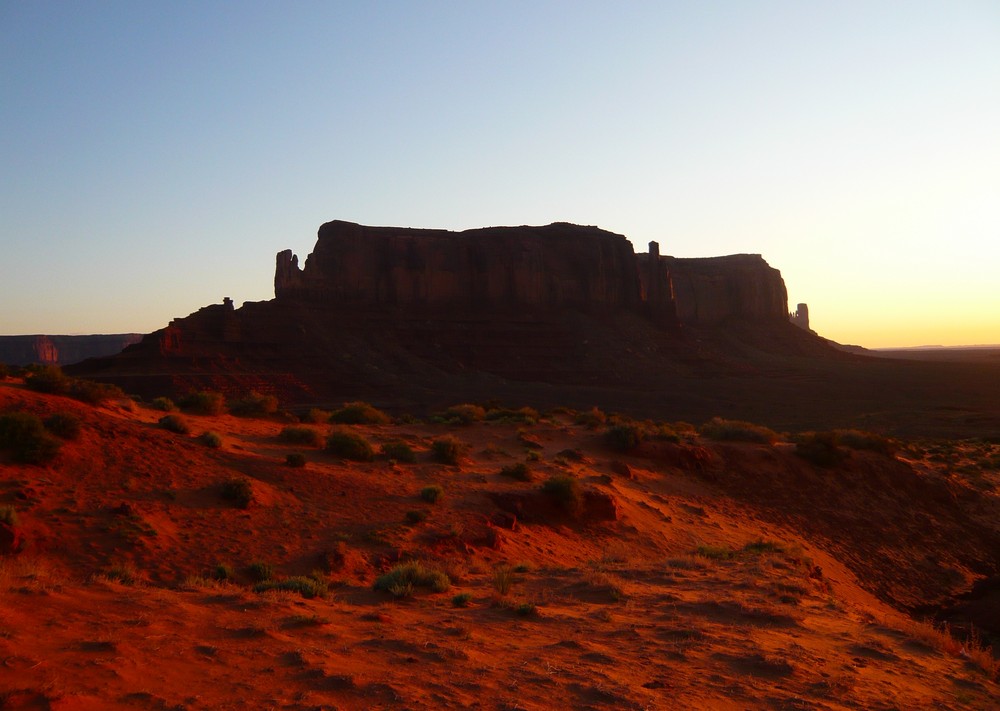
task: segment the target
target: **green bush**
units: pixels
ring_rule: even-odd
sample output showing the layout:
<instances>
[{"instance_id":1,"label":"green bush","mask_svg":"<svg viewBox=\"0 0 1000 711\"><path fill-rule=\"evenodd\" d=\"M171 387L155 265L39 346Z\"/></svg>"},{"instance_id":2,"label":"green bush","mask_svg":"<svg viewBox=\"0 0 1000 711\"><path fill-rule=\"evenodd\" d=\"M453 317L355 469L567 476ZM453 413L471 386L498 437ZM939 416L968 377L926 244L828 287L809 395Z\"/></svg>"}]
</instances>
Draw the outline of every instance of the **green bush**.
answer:
<instances>
[{"instance_id":1,"label":"green bush","mask_svg":"<svg viewBox=\"0 0 1000 711\"><path fill-rule=\"evenodd\" d=\"M472 599L472 593L464 592L455 595L452 599L451 602L454 607L468 607Z\"/></svg>"},{"instance_id":2,"label":"green bush","mask_svg":"<svg viewBox=\"0 0 1000 711\"><path fill-rule=\"evenodd\" d=\"M454 437L448 436L436 439L432 442L431 453L433 460L444 464L457 465L459 461L463 447L461 443Z\"/></svg>"},{"instance_id":3,"label":"green bush","mask_svg":"<svg viewBox=\"0 0 1000 711\"><path fill-rule=\"evenodd\" d=\"M617 451L623 452L632 450L638 447L645 437L645 430L640 426L633 423L619 424L611 427L605 432L604 437L608 446Z\"/></svg>"},{"instance_id":4,"label":"green bush","mask_svg":"<svg viewBox=\"0 0 1000 711\"><path fill-rule=\"evenodd\" d=\"M702 425L699 431L702 435L717 441L733 441L772 444L779 439L778 434L768 428L743 421L723 419L716 417Z\"/></svg>"},{"instance_id":5,"label":"green bush","mask_svg":"<svg viewBox=\"0 0 1000 711\"><path fill-rule=\"evenodd\" d=\"M326 582L313 577L297 576L278 580L264 580L254 585L253 590L258 593L270 590L280 590L297 592L306 598L324 597L329 589Z\"/></svg>"},{"instance_id":6,"label":"green bush","mask_svg":"<svg viewBox=\"0 0 1000 711\"><path fill-rule=\"evenodd\" d=\"M250 578L257 582L264 582L272 579L274 574L274 569L272 565L263 561L255 561L250 564L247 569L247 573Z\"/></svg>"},{"instance_id":7,"label":"green bush","mask_svg":"<svg viewBox=\"0 0 1000 711\"><path fill-rule=\"evenodd\" d=\"M443 494L443 490L441 486L435 485L430 485L421 489L420 494L420 498L425 501L430 503L434 503L440 499Z\"/></svg>"},{"instance_id":8,"label":"green bush","mask_svg":"<svg viewBox=\"0 0 1000 711\"><path fill-rule=\"evenodd\" d=\"M8 451L15 462L30 464L45 464L54 459L59 452L60 442L46 431L42 422L36 415L22 412L10 412L0 415L0 449Z\"/></svg>"},{"instance_id":9,"label":"green bush","mask_svg":"<svg viewBox=\"0 0 1000 711\"><path fill-rule=\"evenodd\" d=\"M836 432L808 432L797 436L795 444L795 454L818 466L826 467L835 466L844 460L848 455L839 446L839 439Z\"/></svg>"},{"instance_id":10,"label":"green bush","mask_svg":"<svg viewBox=\"0 0 1000 711\"><path fill-rule=\"evenodd\" d=\"M190 427L187 421L181 416L174 414L170 414L163 417L158 420L158 424L163 428L169 431L179 434L190 434Z\"/></svg>"},{"instance_id":11,"label":"green bush","mask_svg":"<svg viewBox=\"0 0 1000 711\"><path fill-rule=\"evenodd\" d=\"M583 505L582 489L577 479L568 475L558 474L551 477L544 482L541 489L544 495L566 512L572 515L577 515L582 511Z\"/></svg>"},{"instance_id":12,"label":"green bush","mask_svg":"<svg viewBox=\"0 0 1000 711\"><path fill-rule=\"evenodd\" d=\"M486 417L486 412L484 408L480 406L472 404L460 404L449 407L438 416L448 424L453 424L468 425L478 421L482 421Z\"/></svg>"},{"instance_id":13,"label":"green bush","mask_svg":"<svg viewBox=\"0 0 1000 711\"><path fill-rule=\"evenodd\" d=\"M386 591L396 597L405 597L411 595L415 587L429 588L435 592L442 592L447 590L451 584L450 580L445 573L437 569L428 567L417 561L411 561L396 566L376 579L374 586L375 590Z\"/></svg>"},{"instance_id":14,"label":"green bush","mask_svg":"<svg viewBox=\"0 0 1000 711\"><path fill-rule=\"evenodd\" d=\"M231 403L229 407L230 413L237 416L246 417L258 417L276 413L278 408L278 398L272 395L265 395L252 391L243 398Z\"/></svg>"},{"instance_id":15,"label":"green bush","mask_svg":"<svg viewBox=\"0 0 1000 711\"><path fill-rule=\"evenodd\" d=\"M374 451L370 443L361 435L345 430L336 430L327 437L326 444L326 451L346 459L357 461L372 461L374 457Z\"/></svg>"},{"instance_id":16,"label":"green bush","mask_svg":"<svg viewBox=\"0 0 1000 711\"><path fill-rule=\"evenodd\" d=\"M329 417L329 422L337 424L389 424L393 421L388 415L366 402L345 403L343 407L333 412Z\"/></svg>"},{"instance_id":17,"label":"green bush","mask_svg":"<svg viewBox=\"0 0 1000 711\"><path fill-rule=\"evenodd\" d=\"M533 480L533 476L531 471L526 463L520 462L514 464L503 466L500 471L500 475L520 481L528 482Z\"/></svg>"},{"instance_id":18,"label":"green bush","mask_svg":"<svg viewBox=\"0 0 1000 711\"><path fill-rule=\"evenodd\" d=\"M222 445L222 440L220 435L213 431L206 431L198 438L199 442L210 448L220 448Z\"/></svg>"},{"instance_id":19,"label":"green bush","mask_svg":"<svg viewBox=\"0 0 1000 711\"><path fill-rule=\"evenodd\" d=\"M605 424L607 417L602 411L595 406L591 410L579 413L574 417L574 422L579 425L583 425L591 429L595 429Z\"/></svg>"},{"instance_id":20,"label":"green bush","mask_svg":"<svg viewBox=\"0 0 1000 711\"><path fill-rule=\"evenodd\" d=\"M290 453L286 455L286 464L291 467L296 468L301 468L306 466L306 458L304 454L300 453Z\"/></svg>"},{"instance_id":21,"label":"green bush","mask_svg":"<svg viewBox=\"0 0 1000 711\"><path fill-rule=\"evenodd\" d=\"M60 367L53 365L44 365L31 368L25 379L25 384L29 389L46 394L68 394L70 385L70 378L64 374Z\"/></svg>"},{"instance_id":22,"label":"green bush","mask_svg":"<svg viewBox=\"0 0 1000 711\"><path fill-rule=\"evenodd\" d=\"M235 576L235 572L231 566L227 564L219 563L213 571L212 577L217 580L224 581L234 580Z\"/></svg>"},{"instance_id":23,"label":"green bush","mask_svg":"<svg viewBox=\"0 0 1000 711\"><path fill-rule=\"evenodd\" d=\"M174 412L178 411L177 405L169 398L161 396L155 398L151 401L150 406L153 409L168 412Z\"/></svg>"},{"instance_id":24,"label":"green bush","mask_svg":"<svg viewBox=\"0 0 1000 711\"><path fill-rule=\"evenodd\" d=\"M406 512L405 517L406 524L414 525L427 519L427 512L420 510L411 510Z\"/></svg>"},{"instance_id":25,"label":"green bush","mask_svg":"<svg viewBox=\"0 0 1000 711\"><path fill-rule=\"evenodd\" d=\"M98 405L109 399L126 397L124 392L116 386L83 379L71 379L68 395L73 398L91 405Z\"/></svg>"},{"instance_id":26,"label":"green bush","mask_svg":"<svg viewBox=\"0 0 1000 711\"><path fill-rule=\"evenodd\" d=\"M47 417L44 421L44 426L48 431L64 440L77 440L81 431L81 422L79 417L71 413L60 412Z\"/></svg>"},{"instance_id":27,"label":"green bush","mask_svg":"<svg viewBox=\"0 0 1000 711\"><path fill-rule=\"evenodd\" d=\"M221 494L224 499L233 501L238 508L244 509L248 508L253 501L254 496L251 482L246 477L235 477L223 482L221 489Z\"/></svg>"},{"instance_id":28,"label":"green bush","mask_svg":"<svg viewBox=\"0 0 1000 711\"><path fill-rule=\"evenodd\" d=\"M315 447L323 446L324 440L322 433L315 429L310 427L300 426L286 426L281 431L278 436L279 441L291 444L305 445Z\"/></svg>"},{"instance_id":29,"label":"green bush","mask_svg":"<svg viewBox=\"0 0 1000 711\"><path fill-rule=\"evenodd\" d=\"M0 521L11 526L17 526L19 519L16 510L12 505L0 505Z\"/></svg>"},{"instance_id":30,"label":"green bush","mask_svg":"<svg viewBox=\"0 0 1000 711\"><path fill-rule=\"evenodd\" d=\"M211 391L199 391L190 393L181 399L178 404L182 410L195 414L215 416L223 414L225 410L225 399L222 393Z\"/></svg>"},{"instance_id":31,"label":"green bush","mask_svg":"<svg viewBox=\"0 0 1000 711\"><path fill-rule=\"evenodd\" d=\"M405 463L412 463L416 461L416 455L412 448L404 442L399 441L384 443L381 448L382 455L389 459Z\"/></svg>"},{"instance_id":32,"label":"green bush","mask_svg":"<svg viewBox=\"0 0 1000 711\"><path fill-rule=\"evenodd\" d=\"M331 412L316 408L312 408L300 417L300 421L305 423L318 424L323 424L328 422L331 415Z\"/></svg>"},{"instance_id":33,"label":"green bush","mask_svg":"<svg viewBox=\"0 0 1000 711\"><path fill-rule=\"evenodd\" d=\"M839 444L852 449L870 451L891 457L895 456L898 449L898 443L884 436L869 432L854 430L837 430L836 433Z\"/></svg>"},{"instance_id":34,"label":"green bush","mask_svg":"<svg viewBox=\"0 0 1000 711\"><path fill-rule=\"evenodd\" d=\"M504 423L518 423L531 425L537 423L540 418L538 411L530 407L524 407L515 410L500 408L491 409L486 412L485 419L488 421L494 421Z\"/></svg>"}]
</instances>

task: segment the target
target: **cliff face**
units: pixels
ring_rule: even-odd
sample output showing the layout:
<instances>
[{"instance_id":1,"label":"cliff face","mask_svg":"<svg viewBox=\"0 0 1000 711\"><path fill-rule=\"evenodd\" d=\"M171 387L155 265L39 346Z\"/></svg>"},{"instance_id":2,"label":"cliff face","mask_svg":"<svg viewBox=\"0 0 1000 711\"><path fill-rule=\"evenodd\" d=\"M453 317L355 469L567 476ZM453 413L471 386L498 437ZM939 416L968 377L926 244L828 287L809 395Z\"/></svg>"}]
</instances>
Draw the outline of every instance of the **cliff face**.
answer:
<instances>
[{"instance_id":1,"label":"cliff face","mask_svg":"<svg viewBox=\"0 0 1000 711\"><path fill-rule=\"evenodd\" d=\"M398 307L408 310L486 311L528 308L641 309L643 301L634 252L626 237L594 228L557 223L544 227L498 227L455 232L384 227L368 227L336 220L320 227L318 243L301 270L296 257L287 251L277 254L275 294L278 301L328 305L356 305Z\"/></svg>"},{"instance_id":2,"label":"cliff face","mask_svg":"<svg viewBox=\"0 0 1000 711\"><path fill-rule=\"evenodd\" d=\"M58 336L40 335L12 336L0 336L0 362L20 366L36 363L50 365L66 365L79 362L88 358L113 355L120 352L127 346L140 340L142 336L138 334L115 334L109 335Z\"/></svg>"},{"instance_id":3,"label":"cliff face","mask_svg":"<svg viewBox=\"0 0 1000 711\"><path fill-rule=\"evenodd\" d=\"M730 319L761 321L786 321L788 317L786 288L779 271L769 266L760 255L741 254L712 258L663 258L669 270L679 320L683 324L715 325Z\"/></svg>"}]
</instances>

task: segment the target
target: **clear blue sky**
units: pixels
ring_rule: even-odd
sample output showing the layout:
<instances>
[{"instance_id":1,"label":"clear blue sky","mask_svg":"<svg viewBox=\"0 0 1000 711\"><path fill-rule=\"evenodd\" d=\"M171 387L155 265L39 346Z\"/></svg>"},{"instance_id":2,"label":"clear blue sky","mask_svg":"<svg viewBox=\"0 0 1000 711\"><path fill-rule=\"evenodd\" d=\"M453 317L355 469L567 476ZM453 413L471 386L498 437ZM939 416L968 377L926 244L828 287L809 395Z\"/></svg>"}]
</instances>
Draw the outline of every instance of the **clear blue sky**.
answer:
<instances>
[{"instance_id":1,"label":"clear blue sky","mask_svg":"<svg viewBox=\"0 0 1000 711\"><path fill-rule=\"evenodd\" d=\"M337 218L369 224L451 228L571 221L626 234L642 252L651 239L678 257L759 252L785 276L791 302L808 301L816 330L838 341L873 346L1000 342L1000 2L992 0L650 2L0 2L0 334L152 331L226 295L239 302L271 299L274 253L290 247L305 259L320 223Z\"/></svg>"}]
</instances>

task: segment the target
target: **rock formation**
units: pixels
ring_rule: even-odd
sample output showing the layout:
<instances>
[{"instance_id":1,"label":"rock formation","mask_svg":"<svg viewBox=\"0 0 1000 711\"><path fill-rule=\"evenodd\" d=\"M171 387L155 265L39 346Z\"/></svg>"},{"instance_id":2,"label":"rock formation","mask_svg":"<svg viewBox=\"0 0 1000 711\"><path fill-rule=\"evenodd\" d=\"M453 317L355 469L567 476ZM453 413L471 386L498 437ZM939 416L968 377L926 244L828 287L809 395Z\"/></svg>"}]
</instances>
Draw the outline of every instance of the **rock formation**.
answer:
<instances>
[{"instance_id":1,"label":"rock formation","mask_svg":"<svg viewBox=\"0 0 1000 711\"><path fill-rule=\"evenodd\" d=\"M810 330L808 305L804 303L799 303L795 312L789 313L790 322L794 325L808 331Z\"/></svg>"},{"instance_id":2,"label":"rock formation","mask_svg":"<svg viewBox=\"0 0 1000 711\"><path fill-rule=\"evenodd\" d=\"M49 365L66 365L79 362L88 358L107 356L121 352L127 346L137 342L142 338L142 334L115 334L109 335L58 336L40 335L10 336L0 336L0 363L22 366L35 363Z\"/></svg>"},{"instance_id":3,"label":"rock formation","mask_svg":"<svg viewBox=\"0 0 1000 711\"><path fill-rule=\"evenodd\" d=\"M230 300L204 308L148 336L116 358L93 361L76 368L76 373L105 378L139 394L159 394L196 387L277 392L285 401L320 402L343 397L370 397L373 390L421 401L495 396L513 383L532 383L547 387L649 388L690 363L721 361L726 369L745 370L735 340L712 346L707 328L739 333L735 338L756 340L756 350L791 348L800 353L816 345L803 343L804 333L790 325L782 276L756 254L693 260L662 256L655 241L647 254L636 254L626 237L594 227L557 223L542 227L495 227L463 231L370 227L335 220L320 227L317 244L302 266L289 249L276 254L275 299L234 308Z\"/></svg>"}]
</instances>

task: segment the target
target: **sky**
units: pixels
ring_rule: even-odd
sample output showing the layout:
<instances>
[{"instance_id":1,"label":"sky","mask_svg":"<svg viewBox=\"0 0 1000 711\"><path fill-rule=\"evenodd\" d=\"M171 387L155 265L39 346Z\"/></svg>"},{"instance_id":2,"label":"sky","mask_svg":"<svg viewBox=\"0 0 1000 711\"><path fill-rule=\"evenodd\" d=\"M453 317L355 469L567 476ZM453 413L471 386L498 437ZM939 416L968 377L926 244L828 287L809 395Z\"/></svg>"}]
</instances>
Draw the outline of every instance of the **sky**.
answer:
<instances>
[{"instance_id":1,"label":"sky","mask_svg":"<svg viewBox=\"0 0 1000 711\"><path fill-rule=\"evenodd\" d=\"M759 252L785 278L791 307L808 302L813 329L835 341L872 347L1000 343L1000 4L994 0L902 0L646 2L433 2L0 1L0 334L150 332L228 295L239 303L273 298L274 254L289 247L305 260L320 224L336 218L365 224L456 229L562 221L601 227L627 236L641 252L654 239L664 254L686 257Z\"/></svg>"}]
</instances>

